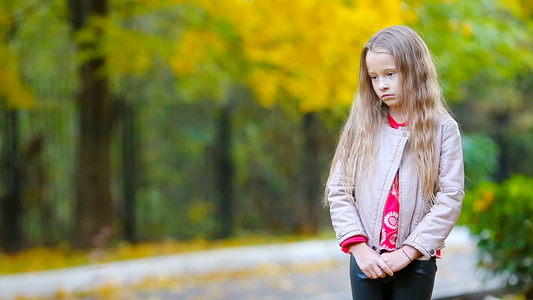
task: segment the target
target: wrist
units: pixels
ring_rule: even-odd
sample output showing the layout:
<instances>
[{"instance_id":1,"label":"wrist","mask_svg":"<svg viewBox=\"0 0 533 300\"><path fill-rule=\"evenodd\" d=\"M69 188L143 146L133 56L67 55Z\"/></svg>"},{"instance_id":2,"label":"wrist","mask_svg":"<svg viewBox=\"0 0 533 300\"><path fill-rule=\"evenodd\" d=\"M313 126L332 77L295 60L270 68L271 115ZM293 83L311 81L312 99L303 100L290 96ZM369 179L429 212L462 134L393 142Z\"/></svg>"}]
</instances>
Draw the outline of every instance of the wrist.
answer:
<instances>
[{"instance_id":1,"label":"wrist","mask_svg":"<svg viewBox=\"0 0 533 300\"><path fill-rule=\"evenodd\" d=\"M400 250L405 256L409 261L410 262L412 262L413 259L405 252L403 248L400 248Z\"/></svg>"},{"instance_id":2,"label":"wrist","mask_svg":"<svg viewBox=\"0 0 533 300\"><path fill-rule=\"evenodd\" d=\"M411 260L411 261L417 258L420 254L420 253L417 249L413 247L408 245L405 245L400 248Z\"/></svg>"},{"instance_id":3,"label":"wrist","mask_svg":"<svg viewBox=\"0 0 533 300\"><path fill-rule=\"evenodd\" d=\"M359 250L367 246L365 242L359 242L352 244L349 248L349 252L353 254Z\"/></svg>"}]
</instances>

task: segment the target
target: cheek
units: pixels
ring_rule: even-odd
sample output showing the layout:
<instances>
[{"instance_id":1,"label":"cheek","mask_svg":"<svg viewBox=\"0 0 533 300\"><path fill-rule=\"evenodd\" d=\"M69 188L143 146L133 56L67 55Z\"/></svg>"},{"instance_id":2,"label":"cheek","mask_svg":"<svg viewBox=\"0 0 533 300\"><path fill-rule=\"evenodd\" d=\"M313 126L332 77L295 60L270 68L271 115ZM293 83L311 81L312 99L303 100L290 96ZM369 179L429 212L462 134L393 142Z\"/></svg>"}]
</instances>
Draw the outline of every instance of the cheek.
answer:
<instances>
[{"instance_id":1,"label":"cheek","mask_svg":"<svg viewBox=\"0 0 533 300\"><path fill-rule=\"evenodd\" d=\"M398 79L395 83L395 90L397 95L401 97L402 91L402 87L400 79L399 81Z\"/></svg>"},{"instance_id":2,"label":"cheek","mask_svg":"<svg viewBox=\"0 0 533 300\"><path fill-rule=\"evenodd\" d=\"M377 95L379 91L379 87L377 82L372 81L372 85L373 89L376 94Z\"/></svg>"},{"instance_id":3,"label":"cheek","mask_svg":"<svg viewBox=\"0 0 533 300\"><path fill-rule=\"evenodd\" d=\"M402 83L401 78L398 76L395 81L396 82L394 82L397 89L399 89Z\"/></svg>"}]
</instances>

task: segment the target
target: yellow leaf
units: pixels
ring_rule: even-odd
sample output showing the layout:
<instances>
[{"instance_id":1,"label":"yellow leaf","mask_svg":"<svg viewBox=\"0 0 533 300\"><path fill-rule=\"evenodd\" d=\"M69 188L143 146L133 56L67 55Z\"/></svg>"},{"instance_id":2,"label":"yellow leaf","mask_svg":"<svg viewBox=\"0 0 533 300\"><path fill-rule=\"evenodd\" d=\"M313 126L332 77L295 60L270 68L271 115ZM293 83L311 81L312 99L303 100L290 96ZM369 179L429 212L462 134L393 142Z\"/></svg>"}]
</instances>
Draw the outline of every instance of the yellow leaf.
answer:
<instances>
[{"instance_id":1,"label":"yellow leaf","mask_svg":"<svg viewBox=\"0 0 533 300\"><path fill-rule=\"evenodd\" d=\"M463 35L467 37L471 37L473 34L473 29L471 24L469 23L463 23L461 29Z\"/></svg>"}]
</instances>

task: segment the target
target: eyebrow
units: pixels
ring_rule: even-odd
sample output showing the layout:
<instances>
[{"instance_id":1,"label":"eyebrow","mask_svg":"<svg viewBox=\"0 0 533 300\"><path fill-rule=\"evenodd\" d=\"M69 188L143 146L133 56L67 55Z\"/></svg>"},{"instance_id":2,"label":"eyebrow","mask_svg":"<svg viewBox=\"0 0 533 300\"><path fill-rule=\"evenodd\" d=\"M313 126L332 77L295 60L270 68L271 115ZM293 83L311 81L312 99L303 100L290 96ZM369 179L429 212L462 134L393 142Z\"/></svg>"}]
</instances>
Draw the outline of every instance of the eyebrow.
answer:
<instances>
[{"instance_id":1,"label":"eyebrow","mask_svg":"<svg viewBox=\"0 0 533 300\"><path fill-rule=\"evenodd\" d=\"M390 71L396 71L397 73L398 69L396 68L389 67L389 68L384 69L385 72ZM368 70L368 74L375 73L375 72Z\"/></svg>"}]
</instances>

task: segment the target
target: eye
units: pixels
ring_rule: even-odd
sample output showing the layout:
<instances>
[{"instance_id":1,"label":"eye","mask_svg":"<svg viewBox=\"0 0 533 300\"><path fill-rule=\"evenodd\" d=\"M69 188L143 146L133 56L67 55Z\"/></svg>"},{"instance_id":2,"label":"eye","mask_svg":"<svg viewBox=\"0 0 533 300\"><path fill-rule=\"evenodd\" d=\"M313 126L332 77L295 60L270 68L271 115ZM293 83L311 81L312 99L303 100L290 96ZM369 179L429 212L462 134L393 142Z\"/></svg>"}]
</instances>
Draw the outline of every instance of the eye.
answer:
<instances>
[{"instance_id":1,"label":"eye","mask_svg":"<svg viewBox=\"0 0 533 300\"><path fill-rule=\"evenodd\" d=\"M377 78L377 76L371 75L370 76L371 80L376 80Z\"/></svg>"},{"instance_id":2,"label":"eye","mask_svg":"<svg viewBox=\"0 0 533 300\"><path fill-rule=\"evenodd\" d=\"M390 77L395 75L397 73L393 72L388 72L390 73L386 73L388 74L386 75Z\"/></svg>"}]
</instances>

